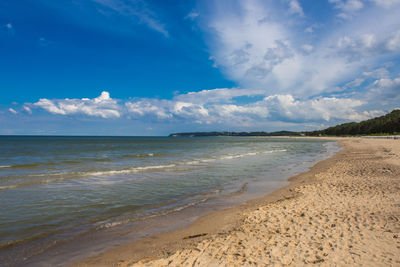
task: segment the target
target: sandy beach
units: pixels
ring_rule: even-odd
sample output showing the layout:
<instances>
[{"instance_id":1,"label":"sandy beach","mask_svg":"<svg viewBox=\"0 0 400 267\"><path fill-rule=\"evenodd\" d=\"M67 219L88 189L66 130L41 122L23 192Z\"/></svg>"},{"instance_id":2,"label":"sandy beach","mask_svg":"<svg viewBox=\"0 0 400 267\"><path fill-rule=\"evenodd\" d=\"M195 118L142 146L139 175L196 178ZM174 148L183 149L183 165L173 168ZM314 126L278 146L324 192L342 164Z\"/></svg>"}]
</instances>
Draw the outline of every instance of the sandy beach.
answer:
<instances>
[{"instance_id":1,"label":"sandy beach","mask_svg":"<svg viewBox=\"0 0 400 267\"><path fill-rule=\"evenodd\" d=\"M400 140L348 138L338 140L344 149L331 158L318 163L307 172L291 178L289 185L263 198L250 201L244 205L216 212L203 217L187 228L146 238L136 242L113 249L75 264L75 266L230 266L269 265L278 266L287 265L298 266L310 264L346 266L350 265L377 266L400 266Z\"/></svg>"}]
</instances>

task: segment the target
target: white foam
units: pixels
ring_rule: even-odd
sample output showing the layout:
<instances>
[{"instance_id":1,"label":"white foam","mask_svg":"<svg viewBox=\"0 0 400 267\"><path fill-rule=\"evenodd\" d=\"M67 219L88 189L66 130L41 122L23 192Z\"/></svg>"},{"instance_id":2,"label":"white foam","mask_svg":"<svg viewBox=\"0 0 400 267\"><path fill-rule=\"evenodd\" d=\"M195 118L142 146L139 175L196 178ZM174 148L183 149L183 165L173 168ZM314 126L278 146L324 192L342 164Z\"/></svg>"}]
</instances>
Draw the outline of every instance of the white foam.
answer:
<instances>
[{"instance_id":1,"label":"white foam","mask_svg":"<svg viewBox=\"0 0 400 267\"><path fill-rule=\"evenodd\" d=\"M0 165L0 168L7 168L11 167L11 165Z\"/></svg>"},{"instance_id":2,"label":"white foam","mask_svg":"<svg viewBox=\"0 0 400 267\"><path fill-rule=\"evenodd\" d=\"M11 185L9 186L0 186L0 190L4 190L11 189L19 187L19 185Z\"/></svg>"},{"instance_id":3,"label":"white foam","mask_svg":"<svg viewBox=\"0 0 400 267\"><path fill-rule=\"evenodd\" d=\"M143 172L148 170L152 170L165 169L175 167L178 165L174 164L170 164L168 165L156 165L140 167L133 168L121 170L103 171L102 173L101 171L97 172L91 172L83 173L85 172L79 173L83 176L101 176L105 175L124 174L134 173Z\"/></svg>"}]
</instances>

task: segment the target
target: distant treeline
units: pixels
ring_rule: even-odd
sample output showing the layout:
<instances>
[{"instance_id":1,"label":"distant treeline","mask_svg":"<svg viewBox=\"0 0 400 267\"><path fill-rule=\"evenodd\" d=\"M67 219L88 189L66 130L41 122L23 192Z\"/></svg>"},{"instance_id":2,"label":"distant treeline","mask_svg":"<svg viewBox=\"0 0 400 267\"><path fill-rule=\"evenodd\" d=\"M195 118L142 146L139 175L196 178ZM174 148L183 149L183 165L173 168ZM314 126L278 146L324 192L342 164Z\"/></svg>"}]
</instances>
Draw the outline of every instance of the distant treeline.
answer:
<instances>
[{"instance_id":1,"label":"distant treeline","mask_svg":"<svg viewBox=\"0 0 400 267\"><path fill-rule=\"evenodd\" d=\"M345 123L322 130L307 132L278 131L276 132L265 132L261 131L257 132L225 132L227 131L219 132L215 131L211 132L199 132L177 133L170 134L169 136L201 137L214 136L305 136L313 136L330 135L335 136L358 135L370 135L393 134L400 134L400 110L393 110L391 113L378 117L356 123L356 122Z\"/></svg>"},{"instance_id":2,"label":"distant treeline","mask_svg":"<svg viewBox=\"0 0 400 267\"><path fill-rule=\"evenodd\" d=\"M305 135L309 136L330 135L342 136L345 135L363 135L386 134L400 134L400 110L394 110L390 113L382 116L367 120L356 123L356 122L345 123L322 130L309 132L305 132Z\"/></svg>"},{"instance_id":3,"label":"distant treeline","mask_svg":"<svg viewBox=\"0 0 400 267\"><path fill-rule=\"evenodd\" d=\"M268 132L219 132L215 131L213 132L196 132L178 133L174 133L169 135L169 136L176 137L200 137L219 136L300 136L301 134L302 133L288 131Z\"/></svg>"}]
</instances>

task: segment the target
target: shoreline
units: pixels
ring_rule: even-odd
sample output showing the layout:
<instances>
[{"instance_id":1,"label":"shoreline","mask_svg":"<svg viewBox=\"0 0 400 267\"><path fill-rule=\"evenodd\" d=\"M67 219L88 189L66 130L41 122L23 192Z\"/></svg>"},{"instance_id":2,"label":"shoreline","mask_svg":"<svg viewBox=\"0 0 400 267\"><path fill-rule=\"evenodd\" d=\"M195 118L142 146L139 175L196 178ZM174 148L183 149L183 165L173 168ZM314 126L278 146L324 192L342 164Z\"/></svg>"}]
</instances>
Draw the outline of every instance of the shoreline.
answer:
<instances>
[{"instance_id":1,"label":"shoreline","mask_svg":"<svg viewBox=\"0 0 400 267\"><path fill-rule=\"evenodd\" d=\"M276 265L302 265L306 264L388 266L400 265L400 142L396 140L387 140L352 138L339 138L339 143L345 148L333 156L317 163L307 172L291 177L290 184L262 198L248 201L243 205L214 212L201 218L186 228L149 237L86 259L72 266L203 266L230 266L270 264ZM183 239L188 235L198 237Z\"/></svg>"},{"instance_id":2,"label":"shoreline","mask_svg":"<svg viewBox=\"0 0 400 267\"><path fill-rule=\"evenodd\" d=\"M186 246L160 259L146 258L132 264L121 262L120 266L219 266L282 265L301 266L312 264L327 266L400 266L400 142L396 140L384 140L350 139L340 140L345 149L331 158L315 165L311 171L292 178L298 185L281 196L275 191L276 201L265 202L271 195L250 204L254 204L251 209L244 210L240 215L241 221L232 230L211 235L191 246Z\"/></svg>"},{"instance_id":3,"label":"shoreline","mask_svg":"<svg viewBox=\"0 0 400 267\"><path fill-rule=\"evenodd\" d=\"M246 153L232 154L233 149L220 152L225 157L216 157L223 159L227 158L216 171L205 169L205 177L215 177L217 181L231 181L196 194L187 194L182 197L171 202L155 206L148 212L144 208L142 213L138 212L129 212L109 219L84 223L73 229L67 226L56 234L4 250L0 252L2 260L6 265L21 266L27 265L34 266L67 266L114 248L151 236L187 227L200 217L216 211L240 205L251 199L262 197L288 184L288 179L292 176L306 171L316 163L329 157L340 149L335 142L315 140L273 140L249 140L244 147L253 147ZM123 190L125 192L120 198L138 198L135 193L137 191ZM215 142L219 144L242 144L240 140L222 140ZM173 177L174 173L169 177L162 174L163 181L167 181ZM103 180L95 181L94 185L102 184ZM85 217L91 213L82 212ZM94 199L98 199L94 194L90 194ZM220 168L225 172L217 172ZM97 214L102 214L102 208ZM127 205L133 204L127 201ZM264 151L267 156L263 157ZM264 146L253 146L259 144Z\"/></svg>"},{"instance_id":4,"label":"shoreline","mask_svg":"<svg viewBox=\"0 0 400 267\"><path fill-rule=\"evenodd\" d=\"M91 256L70 265L68 266L128 266L139 261L147 261L165 258L182 249L192 247L204 240L216 235L223 235L240 226L244 222L243 214L264 205L281 201L295 197L293 189L300 185L307 184L311 182L308 176L313 175L330 166L345 150L342 149L329 157L321 160L310 167L306 171L290 177L287 180L288 184L264 196L249 200L242 204L220 210L213 211L200 217L189 225L175 230L154 234L132 242L105 251L97 255ZM312 139L335 140L340 148L344 147L340 144L342 138L314 138ZM298 138L309 138L307 137L295 137Z\"/></svg>"}]
</instances>

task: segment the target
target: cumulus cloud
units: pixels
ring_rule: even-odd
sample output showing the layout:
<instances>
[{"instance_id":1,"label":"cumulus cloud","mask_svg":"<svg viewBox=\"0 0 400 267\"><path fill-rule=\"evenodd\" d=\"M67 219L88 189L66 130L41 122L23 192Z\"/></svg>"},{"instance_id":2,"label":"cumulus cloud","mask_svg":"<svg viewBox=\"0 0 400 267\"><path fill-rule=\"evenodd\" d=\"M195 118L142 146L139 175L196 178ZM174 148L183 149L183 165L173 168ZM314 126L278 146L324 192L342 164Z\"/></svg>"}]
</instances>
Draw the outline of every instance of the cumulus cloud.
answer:
<instances>
[{"instance_id":1,"label":"cumulus cloud","mask_svg":"<svg viewBox=\"0 0 400 267\"><path fill-rule=\"evenodd\" d=\"M134 115L141 116L147 116L145 115L155 116L160 119L171 118L172 116L169 112L169 102L165 100L149 99L139 99L141 100L124 103L128 112Z\"/></svg>"},{"instance_id":2,"label":"cumulus cloud","mask_svg":"<svg viewBox=\"0 0 400 267\"><path fill-rule=\"evenodd\" d=\"M265 95L262 91L258 90L231 88L233 89L222 88L220 89L206 90L177 95L172 99L139 98L127 101L111 99L108 92L103 92L99 97L91 99L86 98L78 99L61 99L51 100L43 98L31 106L41 108L53 114L68 115L83 114L89 116L95 116L105 118L117 118L121 116L126 118L157 121L169 121L202 124L222 124L227 125L231 124L256 123L263 121L308 122L328 122L338 120L362 120L368 118L374 111L364 109L365 101L350 98L328 97L316 97L309 99L300 99L288 94ZM380 88L386 88L387 92L399 89L400 79L396 79L390 82L382 79L375 83L371 91ZM24 109L29 112L30 108L25 104ZM364 77L374 75L366 73ZM244 96L247 101L242 101Z\"/></svg>"},{"instance_id":3,"label":"cumulus cloud","mask_svg":"<svg viewBox=\"0 0 400 267\"><path fill-rule=\"evenodd\" d=\"M305 121L321 121L323 120L328 122L333 119L342 120L361 120L366 118L364 116L355 110L364 104L362 101L348 98L324 97L319 97L314 99L302 101L297 99L290 95L275 95L264 98L264 101L269 107L273 109L273 115L282 120Z\"/></svg>"},{"instance_id":4,"label":"cumulus cloud","mask_svg":"<svg viewBox=\"0 0 400 267\"><path fill-rule=\"evenodd\" d=\"M109 92L103 91L100 96L93 99L86 98L78 99L59 99L51 100L44 98L33 104L34 106L39 107L53 114L67 115L74 114L83 114L91 116L96 116L104 118L116 118L120 117L119 105L118 105L116 100L111 98Z\"/></svg>"},{"instance_id":5,"label":"cumulus cloud","mask_svg":"<svg viewBox=\"0 0 400 267\"><path fill-rule=\"evenodd\" d=\"M172 100L144 99L138 99L140 100L126 102L125 105L127 114L138 117L142 117L155 118L159 120L193 120L199 123L208 123L207 119L209 116L208 111L203 105L195 103L189 102L185 102L177 100L178 99Z\"/></svg>"}]
</instances>

